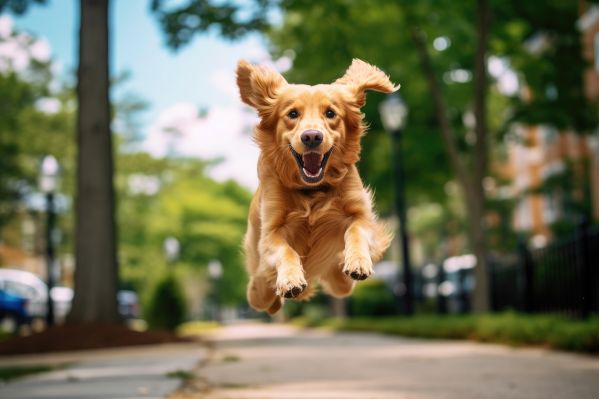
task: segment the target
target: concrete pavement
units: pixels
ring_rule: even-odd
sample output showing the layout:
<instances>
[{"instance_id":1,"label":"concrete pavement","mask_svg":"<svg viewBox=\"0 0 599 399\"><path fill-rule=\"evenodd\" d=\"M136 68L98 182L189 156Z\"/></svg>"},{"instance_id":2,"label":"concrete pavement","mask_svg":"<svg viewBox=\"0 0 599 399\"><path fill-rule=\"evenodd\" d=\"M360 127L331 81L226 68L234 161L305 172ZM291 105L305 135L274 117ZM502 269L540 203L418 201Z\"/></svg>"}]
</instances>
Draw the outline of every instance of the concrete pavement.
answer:
<instances>
[{"instance_id":1,"label":"concrete pavement","mask_svg":"<svg viewBox=\"0 0 599 399\"><path fill-rule=\"evenodd\" d=\"M150 346L145 346L52 354L0 357L0 367L35 365L66 365L66 367L51 372L29 376L0 385L0 399L60 399L159 398L163 398L181 386L181 379L167 375L174 372L184 373L190 371L202 360L206 358L207 346L197 343L182 343Z\"/></svg>"},{"instance_id":2,"label":"concrete pavement","mask_svg":"<svg viewBox=\"0 0 599 399\"><path fill-rule=\"evenodd\" d=\"M350 333L335 333L311 330L305 331L279 325L242 324L225 328L212 334L209 338L214 344L211 358L204 366L197 369L200 390L194 393L190 388L177 398L230 399L369 399L483 399L487 398L542 399L596 399L599 391L599 358L537 349L516 349L504 346L460 341L432 341L391 337L374 334Z\"/></svg>"}]
</instances>

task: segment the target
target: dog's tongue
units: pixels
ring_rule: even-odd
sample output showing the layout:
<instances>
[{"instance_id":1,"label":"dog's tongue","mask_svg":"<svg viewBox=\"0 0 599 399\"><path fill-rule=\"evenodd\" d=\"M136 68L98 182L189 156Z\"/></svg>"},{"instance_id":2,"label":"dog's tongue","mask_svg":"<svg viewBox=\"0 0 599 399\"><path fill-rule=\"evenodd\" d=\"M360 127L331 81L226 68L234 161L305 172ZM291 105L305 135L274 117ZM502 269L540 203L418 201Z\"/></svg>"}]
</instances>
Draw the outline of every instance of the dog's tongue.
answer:
<instances>
[{"instance_id":1,"label":"dog's tongue","mask_svg":"<svg viewBox=\"0 0 599 399\"><path fill-rule=\"evenodd\" d=\"M322 161L322 155L314 152L309 152L311 153L304 154L303 157L304 168L309 172L314 175L318 173L320 169Z\"/></svg>"}]
</instances>

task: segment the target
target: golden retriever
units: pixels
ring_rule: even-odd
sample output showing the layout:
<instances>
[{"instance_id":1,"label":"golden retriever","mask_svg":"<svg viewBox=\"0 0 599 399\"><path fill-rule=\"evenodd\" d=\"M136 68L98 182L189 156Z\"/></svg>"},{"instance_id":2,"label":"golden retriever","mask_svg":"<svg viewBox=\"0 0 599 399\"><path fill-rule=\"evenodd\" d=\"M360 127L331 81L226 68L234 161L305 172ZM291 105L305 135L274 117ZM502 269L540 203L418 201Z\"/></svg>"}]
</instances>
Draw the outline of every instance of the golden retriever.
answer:
<instances>
[{"instance_id":1,"label":"golden retriever","mask_svg":"<svg viewBox=\"0 0 599 399\"><path fill-rule=\"evenodd\" d=\"M237 83L242 101L256 109L261 120L253 133L261 152L258 164L259 186L252 200L244 246L247 266L250 278L247 290L248 303L255 309L273 314L281 308L285 298L306 299L312 295L317 280L330 295L341 297L350 295L357 280L364 280L373 273L373 263L381 258L393 238L385 226L378 219L372 208L372 195L362 182L355 164L359 160L361 136L366 132L361 108L365 103L365 89L391 93L398 89L380 69L356 58L344 75L333 83L312 86L288 83L280 74L266 67L253 65L243 60L238 63Z\"/></svg>"}]
</instances>

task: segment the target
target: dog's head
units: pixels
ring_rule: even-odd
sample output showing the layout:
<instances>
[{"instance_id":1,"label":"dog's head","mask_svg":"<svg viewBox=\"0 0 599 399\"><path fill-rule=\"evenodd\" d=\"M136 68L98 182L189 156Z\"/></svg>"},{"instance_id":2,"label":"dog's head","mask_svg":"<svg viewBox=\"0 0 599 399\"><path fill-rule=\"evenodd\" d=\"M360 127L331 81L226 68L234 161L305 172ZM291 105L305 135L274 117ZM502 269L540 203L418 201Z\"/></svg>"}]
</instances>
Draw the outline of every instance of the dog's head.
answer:
<instances>
[{"instance_id":1,"label":"dog's head","mask_svg":"<svg viewBox=\"0 0 599 399\"><path fill-rule=\"evenodd\" d=\"M239 62L237 70L237 80L242 100L257 110L261 119L255 133L255 138L262 151L262 167L268 167L277 174L285 186L296 188L314 187L325 184L333 185L343 179L350 166L359 161L360 139L364 131L361 108L365 103L365 90L373 90L386 93L392 93L400 87L393 85L386 74L376 67L355 58L345 75L333 83L313 86L290 84L278 73L266 67L252 65L244 61Z\"/></svg>"}]
</instances>

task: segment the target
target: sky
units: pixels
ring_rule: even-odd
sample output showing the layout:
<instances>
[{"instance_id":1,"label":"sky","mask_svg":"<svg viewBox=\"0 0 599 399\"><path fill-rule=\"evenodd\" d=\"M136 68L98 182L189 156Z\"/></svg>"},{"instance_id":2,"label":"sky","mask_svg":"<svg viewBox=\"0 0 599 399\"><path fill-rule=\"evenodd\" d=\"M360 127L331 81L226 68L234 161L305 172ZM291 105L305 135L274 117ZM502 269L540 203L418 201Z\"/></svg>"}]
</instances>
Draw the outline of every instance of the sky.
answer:
<instances>
[{"instance_id":1,"label":"sky","mask_svg":"<svg viewBox=\"0 0 599 399\"><path fill-rule=\"evenodd\" d=\"M290 67L290 60L271 61L263 39L256 34L232 43L213 34L196 37L191 44L176 52L166 47L165 40L156 20L149 11L149 0L112 1L110 17L111 51L111 73L115 75L125 72L130 72L130 79L111 93L114 99L126 93L132 93L148 102L150 107L139 118L145 139L142 148L156 156L175 154L205 158L224 158L223 162L208 172L218 180L233 178L252 190L257 186L256 166L258 151L250 136L252 126L256 121L255 113L239 101L234 74L237 61L243 58L255 63L267 63L283 72ZM47 43L55 68L63 80L73 80L77 60L78 6L76 0L49 0L48 6L33 6L24 17L10 16L16 29L28 32ZM198 110L208 110L206 115Z\"/></svg>"}]
</instances>

